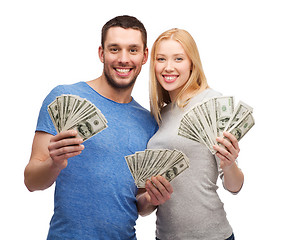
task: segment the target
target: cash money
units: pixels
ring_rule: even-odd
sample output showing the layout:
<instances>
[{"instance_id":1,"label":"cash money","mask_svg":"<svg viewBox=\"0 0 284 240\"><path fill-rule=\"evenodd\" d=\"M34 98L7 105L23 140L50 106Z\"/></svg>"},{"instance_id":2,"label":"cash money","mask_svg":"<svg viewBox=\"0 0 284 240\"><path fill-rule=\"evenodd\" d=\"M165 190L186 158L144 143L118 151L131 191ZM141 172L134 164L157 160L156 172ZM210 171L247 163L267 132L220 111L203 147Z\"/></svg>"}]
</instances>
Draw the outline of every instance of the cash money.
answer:
<instances>
[{"instance_id":1,"label":"cash money","mask_svg":"<svg viewBox=\"0 0 284 240\"><path fill-rule=\"evenodd\" d=\"M87 100L75 95L65 94L57 97L53 102L48 105L48 112L56 129L57 133L71 129L75 129L78 133L78 137L80 137L85 141L98 133L108 127L106 118L104 116L101 112L94 104Z\"/></svg>"},{"instance_id":2,"label":"cash money","mask_svg":"<svg viewBox=\"0 0 284 240\"><path fill-rule=\"evenodd\" d=\"M144 151L140 151L135 153L131 155L125 156L125 159L137 187L140 188L145 188L145 184L147 180L154 176L160 175L164 177L169 181L173 180L176 177L189 167L189 159L182 152L177 150L161 149L147 149Z\"/></svg>"},{"instance_id":3,"label":"cash money","mask_svg":"<svg viewBox=\"0 0 284 240\"><path fill-rule=\"evenodd\" d=\"M194 106L187 112L184 115L179 126L178 135L182 136L205 145L210 150L212 154L216 153L212 146L217 144L216 137L223 137L223 132L226 131L232 133L236 137L238 141L254 126L255 122L253 116L252 117L253 108L241 101L237 105L235 108L234 103L234 97L230 96L224 96L220 97L215 97L204 101Z\"/></svg>"}]
</instances>

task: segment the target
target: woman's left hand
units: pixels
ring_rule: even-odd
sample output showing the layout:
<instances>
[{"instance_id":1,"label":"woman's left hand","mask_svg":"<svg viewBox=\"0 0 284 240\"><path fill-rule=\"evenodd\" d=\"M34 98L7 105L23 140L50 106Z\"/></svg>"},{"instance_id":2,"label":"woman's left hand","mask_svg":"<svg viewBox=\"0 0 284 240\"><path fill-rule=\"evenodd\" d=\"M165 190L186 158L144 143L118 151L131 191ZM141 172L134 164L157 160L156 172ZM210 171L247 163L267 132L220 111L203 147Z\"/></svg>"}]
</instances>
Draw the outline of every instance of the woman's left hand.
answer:
<instances>
[{"instance_id":1,"label":"woman's left hand","mask_svg":"<svg viewBox=\"0 0 284 240\"><path fill-rule=\"evenodd\" d=\"M220 163L220 167L224 170L231 167L233 165L239 154L240 150L238 143L238 141L235 136L230 133L226 132L223 132L223 134L225 138L219 137L216 138L217 142L222 144L226 148L216 145L214 145L213 148L217 151L216 156L217 156L221 159Z\"/></svg>"}]
</instances>

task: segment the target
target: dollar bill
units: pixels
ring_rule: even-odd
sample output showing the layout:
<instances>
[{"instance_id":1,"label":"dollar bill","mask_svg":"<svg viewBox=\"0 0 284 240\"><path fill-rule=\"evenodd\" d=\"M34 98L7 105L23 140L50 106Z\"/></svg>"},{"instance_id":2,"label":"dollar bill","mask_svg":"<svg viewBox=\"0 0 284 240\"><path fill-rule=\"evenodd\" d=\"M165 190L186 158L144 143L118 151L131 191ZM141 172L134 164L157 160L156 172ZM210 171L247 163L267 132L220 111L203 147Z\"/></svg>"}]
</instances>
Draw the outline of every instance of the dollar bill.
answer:
<instances>
[{"instance_id":1,"label":"dollar bill","mask_svg":"<svg viewBox=\"0 0 284 240\"><path fill-rule=\"evenodd\" d=\"M245 103L241 101L240 101L235 109L235 110L232 115L225 128L224 131L226 131L232 127L232 126L246 115L251 112L252 114L253 110L254 109Z\"/></svg>"},{"instance_id":2,"label":"dollar bill","mask_svg":"<svg viewBox=\"0 0 284 240\"><path fill-rule=\"evenodd\" d=\"M162 176L166 178L169 182L179 175L180 174L185 170L189 167L188 166L187 162L185 158L182 158L170 167L165 170L161 175Z\"/></svg>"},{"instance_id":3,"label":"dollar bill","mask_svg":"<svg viewBox=\"0 0 284 240\"><path fill-rule=\"evenodd\" d=\"M53 102L49 104L47 109L55 128L58 133L66 130L75 129L78 133L78 137L81 137L85 141L103 130L108 127L106 119L99 109L91 102L78 96L69 94L64 94L57 97Z\"/></svg>"},{"instance_id":4,"label":"dollar bill","mask_svg":"<svg viewBox=\"0 0 284 240\"><path fill-rule=\"evenodd\" d=\"M154 176L160 175L165 177L169 181L173 180L176 177L189 167L189 159L182 152L177 150L161 149L147 149L144 151L139 151L134 154L126 156L125 157L126 162L137 187L140 188L145 188L145 184L147 180Z\"/></svg>"},{"instance_id":5,"label":"dollar bill","mask_svg":"<svg viewBox=\"0 0 284 240\"><path fill-rule=\"evenodd\" d=\"M253 117L252 112L248 112L231 127L228 131L236 137L238 141L255 125L255 122Z\"/></svg>"},{"instance_id":6,"label":"dollar bill","mask_svg":"<svg viewBox=\"0 0 284 240\"><path fill-rule=\"evenodd\" d=\"M194 106L187 112L186 112L181 120L178 131L178 135L185 137L191 140L199 142L205 145L213 155L217 152L213 149L213 145L217 144L216 137L223 137L223 132L226 131L232 133L239 141L255 124L253 116L252 117L253 108L241 101L237 105L235 108L234 103L234 97L230 96L224 96L220 97L215 97L204 101Z\"/></svg>"},{"instance_id":7,"label":"dollar bill","mask_svg":"<svg viewBox=\"0 0 284 240\"><path fill-rule=\"evenodd\" d=\"M213 98L213 101L215 109L216 128L217 136L221 136L226 126L229 121L232 114L234 110L234 98L230 96L228 97L224 97L226 96L223 97Z\"/></svg>"}]
</instances>

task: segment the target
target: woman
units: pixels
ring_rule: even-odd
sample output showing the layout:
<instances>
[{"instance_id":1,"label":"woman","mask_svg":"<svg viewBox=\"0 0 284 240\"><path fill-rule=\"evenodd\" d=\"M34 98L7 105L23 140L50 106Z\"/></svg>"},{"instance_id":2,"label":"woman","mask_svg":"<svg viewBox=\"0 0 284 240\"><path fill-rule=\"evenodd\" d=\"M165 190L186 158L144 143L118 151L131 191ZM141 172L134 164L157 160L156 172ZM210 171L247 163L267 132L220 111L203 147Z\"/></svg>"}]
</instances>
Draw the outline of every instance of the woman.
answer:
<instances>
[{"instance_id":1,"label":"woman","mask_svg":"<svg viewBox=\"0 0 284 240\"><path fill-rule=\"evenodd\" d=\"M197 47L194 40L187 31L179 29L171 29L160 35L154 43L151 54L151 69L150 96L151 110L159 125L159 130L150 140L148 144L149 149L165 148L170 149L177 149L186 154L190 161L190 167L170 183L162 176L152 177L151 181L147 181L144 192L142 190L137 196L139 213L143 216L149 214L157 208L157 223L156 233L157 239L165 240L170 239L195 240L209 240L234 239L233 231L226 217L223 205L216 191L218 187L216 183L219 175L222 179L224 188L233 193L239 192L242 186L244 178L243 174L236 164L236 159L240 151L237 140L234 136L228 133L223 134L228 139L216 138L217 142L223 144L226 148L215 145L216 154L214 155L202 144L177 135L180 122L184 114L194 105L206 99L220 95L219 93L209 88L203 70Z\"/></svg>"}]
</instances>

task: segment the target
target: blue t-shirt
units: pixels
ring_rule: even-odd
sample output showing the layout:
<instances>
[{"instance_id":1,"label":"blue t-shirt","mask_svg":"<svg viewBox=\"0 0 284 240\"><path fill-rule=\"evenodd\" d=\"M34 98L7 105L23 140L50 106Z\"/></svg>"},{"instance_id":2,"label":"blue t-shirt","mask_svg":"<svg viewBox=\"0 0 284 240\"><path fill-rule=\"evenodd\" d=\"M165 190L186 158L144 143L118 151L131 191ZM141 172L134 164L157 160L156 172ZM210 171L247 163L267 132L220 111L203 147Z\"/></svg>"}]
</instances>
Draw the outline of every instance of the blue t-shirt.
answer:
<instances>
[{"instance_id":1,"label":"blue t-shirt","mask_svg":"<svg viewBox=\"0 0 284 240\"><path fill-rule=\"evenodd\" d=\"M109 240L130 239L136 239L135 230L134 226L138 216L136 204L136 197L137 189L126 162L124 156L132 154L137 151L144 151L148 141L156 131L158 127L156 123L148 111L141 106L133 99L130 103L122 104L115 102L104 97L99 94L85 82L80 82L72 85L61 85L54 88L46 98L43 103L39 116L36 130L46 132L55 135L56 131L47 110L47 106L58 96L62 94L73 94L87 99L97 106L107 119L109 125L106 129L84 142L85 148L80 155L69 159L67 167L62 170L56 181L54 201L54 214L51 220L48 239L53 240L71 240L105 239Z\"/></svg>"}]
</instances>

